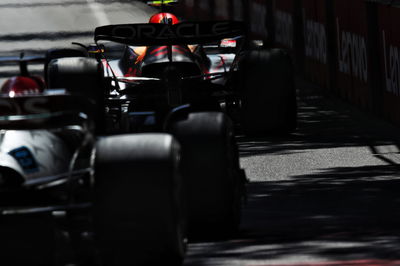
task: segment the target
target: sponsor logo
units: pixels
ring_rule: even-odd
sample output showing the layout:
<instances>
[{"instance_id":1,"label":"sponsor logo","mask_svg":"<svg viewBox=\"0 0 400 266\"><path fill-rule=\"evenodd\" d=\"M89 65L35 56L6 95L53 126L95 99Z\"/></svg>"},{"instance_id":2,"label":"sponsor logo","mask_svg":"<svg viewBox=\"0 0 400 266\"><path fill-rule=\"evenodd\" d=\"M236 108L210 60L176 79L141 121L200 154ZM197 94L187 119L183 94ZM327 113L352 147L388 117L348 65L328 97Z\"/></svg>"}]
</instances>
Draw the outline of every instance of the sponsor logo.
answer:
<instances>
[{"instance_id":1,"label":"sponsor logo","mask_svg":"<svg viewBox=\"0 0 400 266\"><path fill-rule=\"evenodd\" d=\"M10 151L9 153L18 163L24 171L24 172L29 173L39 172L39 168L37 163L34 157L31 152L27 147L23 146Z\"/></svg>"},{"instance_id":2,"label":"sponsor logo","mask_svg":"<svg viewBox=\"0 0 400 266\"><path fill-rule=\"evenodd\" d=\"M327 43L326 32L325 28L323 24L312 20L307 20L306 17L305 9L303 9L304 32L305 46L305 54L306 56L315 60L323 64L327 64Z\"/></svg>"},{"instance_id":3,"label":"sponsor logo","mask_svg":"<svg viewBox=\"0 0 400 266\"><path fill-rule=\"evenodd\" d=\"M291 49L293 48L293 21L292 17L289 13L278 10L277 10L275 14L276 36L276 41L281 44Z\"/></svg>"},{"instance_id":4,"label":"sponsor logo","mask_svg":"<svg viewBox=\"0 0 400 266\"><path fill-rule=\"evenodd\" d=\"M172 26L159 24L155 25L148 24L126 25L122 25L116 26L112 29L111 34L113 36L121 37L129 39L134 39L153 38L161 40L175 39L184 38L198 38L211 37L223 35L227 35L232 33L232 28L230 22L218 22L211 25L206 25L199 23L183 23L177 24Z\"/></svg>"},{"instance_id":5,"label":"sponsor logo","mask_svg":"<svg viewBox=\"0 0 400 266\"><path fill-rule=\"evenodd\" d=\"M366 42L365 38L359 35L349 32L344 31L340 31L339 19L336 20L337 28L338 54L339 66L339 71L346 74L358 79L366 83L368 79L368 62Z\"/></svg>"},{"instance_id":6,"label":"sponsor logo","mask_svg":"<svg viewBox=\"0 0 400 266\"><path fill-rule=\"evenodd\" d=\"M387 46L386 41L385 31L382 31L384 56L384 60L385 78L386 91L395 95L400 96L400 48L392 45Z\"/></svg>"}]
</instances>

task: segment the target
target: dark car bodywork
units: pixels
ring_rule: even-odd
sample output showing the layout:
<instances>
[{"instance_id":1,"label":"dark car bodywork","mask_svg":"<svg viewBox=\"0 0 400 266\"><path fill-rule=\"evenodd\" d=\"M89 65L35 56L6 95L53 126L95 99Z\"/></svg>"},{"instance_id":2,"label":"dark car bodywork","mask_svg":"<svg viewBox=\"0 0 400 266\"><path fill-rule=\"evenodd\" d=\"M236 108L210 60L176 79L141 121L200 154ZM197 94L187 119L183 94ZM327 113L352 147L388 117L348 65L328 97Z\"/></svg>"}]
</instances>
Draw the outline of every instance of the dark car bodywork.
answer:
<instances>
[{"instance_id":1,"label":"dark car bodywork","mask_svg":"<svg viewBox=\"0 0 400 266\"><path fill-rule=\"evenodd\" d=\"M239 105L238 93L234 82L238 60L245 44L243 37L245 33L243 24L239 22L221 21L219 22L183 22L175 25L161 24L132 24L104 26L96 29L94 38L101 52L95 56L103 62L106 77L114 80L108 94L109 113L117 123L124 121L149 121L148 115L152 115L158 129L162 129L162 125L168 113L175 108L190 105L192 109L226 111L235 119L234 111L230 112L231 107ZM145 46L140 54L135 53L135 47ZM135 123L128 122L129 126L138 129ZM123 45L115 45L115 42Z\"/></svg>"}]
</instances>

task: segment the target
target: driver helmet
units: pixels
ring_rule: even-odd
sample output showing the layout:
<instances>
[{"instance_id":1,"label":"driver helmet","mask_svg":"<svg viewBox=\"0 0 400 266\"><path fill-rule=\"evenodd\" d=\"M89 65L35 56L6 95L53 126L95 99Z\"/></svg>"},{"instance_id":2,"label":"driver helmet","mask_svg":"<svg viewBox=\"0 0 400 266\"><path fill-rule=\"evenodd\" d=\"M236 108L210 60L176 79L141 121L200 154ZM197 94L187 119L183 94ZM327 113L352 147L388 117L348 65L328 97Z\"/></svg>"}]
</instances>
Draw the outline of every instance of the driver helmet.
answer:
<instances>
[{"instance_id":1,"label":"driver helmet","mask_svg":"<svg viewBox=\"0 0 400 266\"><path fill-rule=\"evenodd\" d=\"M149 23L155 23L164 24L168 24L170 19L173 25L179 23L179 19L174 15L170 13L166 13L164 12L162 13L158 13L154 15L150 18Z\"/></svg>"},{"instance_id":2,"label":"driver helmet","mask_svg":"<svg viewBox=\"0 0 400 266\"><path fill-rule=\"evenodd\" d=\"M176 24L180 22L178 18L174 15L170 13L162 12L154 15L149 19L149 23L164 24L168 24L170 20L172 25ZM142 61L147 51L147 47L145 46L140 46L136 47L132 46L129 46L130 50L134 52L131 58L134 60L135 64L137 64ZM135 71L130 68L127 73L126 75L128 76L133 75L131 74Z\"/></svg>"}]
</instances>

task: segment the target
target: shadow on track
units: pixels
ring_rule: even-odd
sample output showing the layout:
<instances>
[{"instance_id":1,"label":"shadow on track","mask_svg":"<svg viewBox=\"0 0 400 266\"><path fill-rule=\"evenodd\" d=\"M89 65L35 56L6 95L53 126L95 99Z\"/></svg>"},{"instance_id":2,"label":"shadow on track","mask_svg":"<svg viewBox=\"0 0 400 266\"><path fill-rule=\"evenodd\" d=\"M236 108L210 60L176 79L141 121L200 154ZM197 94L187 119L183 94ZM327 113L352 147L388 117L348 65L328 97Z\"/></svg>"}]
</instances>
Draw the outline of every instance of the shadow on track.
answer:
<instances>
[{"instance_id":1,"label":"shadow on track","mask_svg":"<svg viewBox=\"0 0 400 266\"><path fill-rule=\"evenodd\" d=\"M287 258L291 258L291 263L300 259L320 258L324 261L375 260L400 260L400 165L385 154L380 154L377 145L392 145L397 151L390 155L397 155L400 147L399 129L371 116L366 116L359 111L342 102L311 95L302 95L299 111L299 130L291 136L256 138L238 137L242 157L266 154L289 154L307 152L307 150L346 147L367 147L374 156L386 164L351 167L335 167L318 170L309 174L290 176L287 180L250 183L248 187L249 200L243 215L242 230L239 235L229 241L208 243L191 247L190 256L185 265L256 265L247 262L287 263ZM237 262L229 264L229 260Z\"/></svg>"},{"instance_id":2,"label":"shadow on track","mask_svg":"<svg viewBox=\"0 0 400 266\"><path fill-rule=\"evenodd\" d=\"M237 137L242 157L266 154L283 154L298 153L313 149L347 147L358 147L367 146L375 153L373 147L379 145L394 145L400 148L400 129L395 127L384 121L371 115L366 116L363 112L340 100L325 97L312 93L302 93L300 97L298 111L298 128L294 134L283 136L271 136L254 138L241 136ZM386 132L381 129L386 127Z\"/></svg>"},{"instance_id":3,"label":"shadow on track","mask_svg":"<svg viewBox=\"0 0 400 266\"><path fill-rule=\"evenodd\" d=\"M250 236L256 233L258 241L265 244L284 243L279 252L275 251L277 256L293 253L311 252L328 258L341 259L336 257L341 255L354 257L387 259L388 258L400 258L400 183L398 167L390 166L339 168L328 169L317 174L302 176L294 176L292 182L275 182L255 183L250 186L250 202L244 215L245 219L243 236ZM338 247L332 246L328 242L346 242L359 244ZM320 241L326 242L314 246L301 246L303 241L311 242ZM256 254L247 253L246 256L263 256L259 249ZM294 247L300 250L290 250L293 246L289 243L297 243ZM268 253L269 259L272 254Z\"/></svg>"},{"instance_id":4,"label":"shadow on track","mask_svg":"<svg viewBox=\"0 0 400 266\"><path fill-rule=\"evenodd\" d=\"M293 181L269 182L257 182L249 185L249 201L243 215L242 232L233 240L214 243L207 248L192 249L190 260L186 265L220 265L214 264L217 259L226 260L232 259L247 260L278 260L290 256L315 256L334 261L373 259L386 259L396 260L400 259L400 179L398 179L398 167L390 166L339 168L328 169L317 174L293 177ZM383 176L385 180L374 180ZM208 254L208 258L204 259L204 254Z\"/></svg>"}]
</instances>

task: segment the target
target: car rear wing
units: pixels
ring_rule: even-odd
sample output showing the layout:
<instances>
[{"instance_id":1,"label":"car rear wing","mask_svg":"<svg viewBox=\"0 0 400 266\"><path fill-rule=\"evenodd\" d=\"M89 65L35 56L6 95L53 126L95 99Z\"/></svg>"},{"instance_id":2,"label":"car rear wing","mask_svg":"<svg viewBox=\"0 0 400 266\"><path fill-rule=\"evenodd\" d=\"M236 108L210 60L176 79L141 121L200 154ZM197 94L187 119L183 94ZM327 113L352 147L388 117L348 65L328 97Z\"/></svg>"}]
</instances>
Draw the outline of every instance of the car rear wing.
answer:
<instances>
[{"instance_id":1,"label":"car rear wing","mask_svg":"<svg viewBox=\"0 0 400 266\"><path fill-rule=\"evenodd\" d=\"M0 65L15 64L22 63L20 62L29 63L42 63L46 60L45 56L24 56L22 53L21 56L10 56L0 57Z\"/></svg>"},{"instance_id":2,"label":"car rear wing","mask_svg":"<svg viewBox=\"0 0 400 266\"><path fill-rule=\"evenodd\" d=\"M31 96L3 97L0 96L0 130L19 130L42 129L46 129L59 128L72 125L84 125L84 123L88 121L94 109L92 104L85 98L77 96L63 94L61 95L43 95Z\"/></svg>"},{"instance_id":3,"label":"car rear wing","mask_svg":"<svg viewBox=\"0 0 400 266\"><path fill-rule=\"evenodd\" d=\"M20 73L20 74L24 76L28 76L29 72L27 67L28 63L31 64L43 64L46 60L45 56L25 56L22 52L20 56L12 56L0 57L0 66L19 65Z\"/></svg>"},{"instance_id":4,"label":"car rear wing","mask_svg":"<svg viewBox=\"0 0 400 266\"><path fill-rule=\"evenodd\" d=\"M103 26L95 29L95 41L106 40L134 46L171 45L198 44L205 44L218 41L222 39L239 37L245 35L245 26L242 22L232 21L213 21L211 22L184 22L173 25L152 23L140 24L124 24Z\"/></svg>"}]
</instances>

